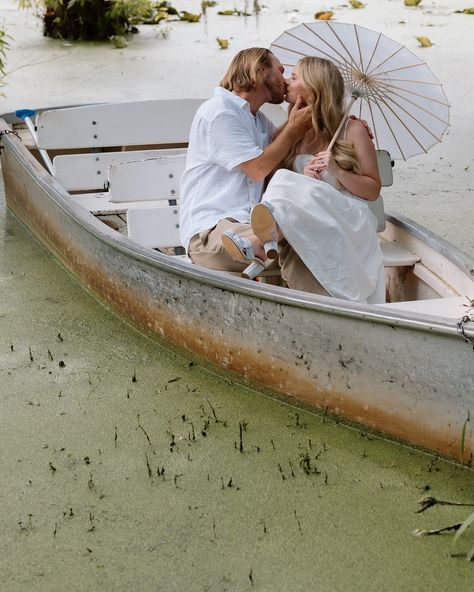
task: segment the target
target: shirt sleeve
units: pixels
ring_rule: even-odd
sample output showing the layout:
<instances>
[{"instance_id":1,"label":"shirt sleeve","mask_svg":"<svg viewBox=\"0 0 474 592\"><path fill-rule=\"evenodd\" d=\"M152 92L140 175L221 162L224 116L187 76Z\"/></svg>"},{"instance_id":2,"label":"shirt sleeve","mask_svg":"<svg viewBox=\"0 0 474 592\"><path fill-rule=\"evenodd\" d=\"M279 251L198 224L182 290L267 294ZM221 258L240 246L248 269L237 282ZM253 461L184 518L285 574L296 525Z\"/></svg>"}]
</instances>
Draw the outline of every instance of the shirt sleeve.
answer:
<instances>
[{"instance_id":1,"label":"shirt sleeve","mask_svg":"<svg viewBox=\"0 0 474 592\"><path fill-rule=\"evenodd\" d=\"M243 124L238 117L231 113L227 112L222 112L215 117L208 125L208 137L209 157L212 162L224 168L229 171L240 164L258 157L263 151L247 128Z\"/></svg>"}]
</instances>

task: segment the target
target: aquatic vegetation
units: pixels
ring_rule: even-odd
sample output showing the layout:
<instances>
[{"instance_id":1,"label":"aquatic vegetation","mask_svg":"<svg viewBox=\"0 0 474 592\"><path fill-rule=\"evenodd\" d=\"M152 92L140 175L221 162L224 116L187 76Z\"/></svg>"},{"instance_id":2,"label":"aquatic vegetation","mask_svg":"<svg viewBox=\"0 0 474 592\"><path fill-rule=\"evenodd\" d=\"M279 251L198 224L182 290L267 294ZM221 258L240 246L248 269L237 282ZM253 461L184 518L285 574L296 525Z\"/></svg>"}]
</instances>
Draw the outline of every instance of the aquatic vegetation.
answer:
<instances>
[{"instance_id":1,"label":"aquatic vegetation","mask_svg":"<svg viewBox=\"0 0 474 592\"><path fill-rule=\"evenodd\" d=\"M326 11L322 11L316 12L314 16L315 20L329 20L334 16L334 12L333 12L329 10L324 10Z\"/></svg>"},{"instance_id":2,"label":"aquatic vegetation","mask_svg":"<svg viewBox=\"0 0 474 592\"><path fill-rule=\"evenodd\" d=\"M7 39L10 38L9 37L4 30L0 29L0 87L5 86L5 75L6 77L5 68L5 53L9 46ZM0 96L4 96L4 94L0 92Z\"/></svg>"},{"instance_id":3,"label":"aquatic vegetation","mask_svg":"<svg viewBox=\"0 0 474 592\"><path fill-rule=\"evenodd\" d=\"M474 511L460 526L455 535L452 542L452 551L457 543L460 537L466 532L469 527L471 527L474 522ZM466 554L466 560L471 562L474 558L474 543L469 549Z\"/></svg>"},{"instance_id":4,"label":"aquatic vegetation","mask_svg":"<svg viewBox=\"0 0 474 592\"><path fill-rule=\"evenodd\" d=\"M229 43L228 39L218 38L216 38L217 42L219 45L221 49L228 49L229 45Z\"/></svg>"},{"instance_id":5,"label":"aquatic vegetation","mask_svg":"<svg viewBox=\"0 0 474 592\"><path fill-rule=\"evenodd\" d=\"M156 2L148 0L17 0L20 8L27 9L35 7L39 12L39 16L43 22L43 34L48 37L71 40L111 40L115 47L124 47L128 44L125 35L137 32L137 24L156 24L173 15L182 20L192 20L188 17L180 17L178 11L166 1Z\"/></svg>"},{"instance_id":6,"label":"aquatic vegetation","mask_svg":"<svg viewBox=\"0 0 474 592\"><path fill-rule=\"evenodd\" d=\"M420 45L420 47L426 48L427 47L431 47L433 44L429 38L422 36L421 36L416 37L416 38Z\"/></svg>"},{"instance_id":7,"label":"aquatic vegetation","mask_svg":"<svg viewBox=\"0 0 474 592\"><path fill-rule=\"evenodd\" d=\"M218 11L217 15L226 16L251 16L251 14L246 12L240 11L236 9L232 10L226 10Z\"/></svg>"},{"instance_id":8,"label":"aquatic vegetation","mask_svg":"<svg viewBox=\"0 0 474 592\"><path fill-rule=\"evenodd\" d=\"M365 4L357 0L350 0L350 2L349 2L353 9L361 9L365 7Z\"/></svg>"},{"instance_id":9,"label":"aquatic vegetation","mask_svg":"<svg viewBox=\"0 0 474 592\"><path fill-rule=\"evenodd\" d=\"M454 13L470 14L474 14L474 7L470 8L466 8L461 10L455 10Z\"/></svg>"},{"instance_id":10,"label":"aquatic vegetation","mask_svg":"<svg viewBox=\"0 0 474 592\"><path fill-rule=\"evenodd\" d=\"M407 6L417 6L419 3L420 5L421 0L404 0L404 5Z\"/></svg>"},{"instance_id":11,"label":"aquatic vegetation","mask_svg":"<svg viewBox=\"0 0 474 592\"><path fill-rule=\"evenodd\" d=\"M201 13L197 14L194 14L187 11L182 11L181 13L180 20L190 22L199 22L199 21L201 17Z\"/></svg>"},{"instance_id":12,"label":"aquatic vegetation","mask_svg":"<svg viewBox=\"0 0 474 592\"><path fill-rule=\"evenodd\" d=\"M447 532L454 531L456 532L451 545L451 555L457 555L454 550L461 536L471 527L474 522L474 511L463 522L459 522L435 529L424 530L416 529L411 533L417 537L443 534ZM439 500L431 496L423 497L419 502L420 507L415 513L421 513L430 508L436 505L455 506L474 506L474 503L454 502L443 500ZM474 543L468 550L465 555L467 561L472 561L474 558Z\"/></svg>"}]
</instances>

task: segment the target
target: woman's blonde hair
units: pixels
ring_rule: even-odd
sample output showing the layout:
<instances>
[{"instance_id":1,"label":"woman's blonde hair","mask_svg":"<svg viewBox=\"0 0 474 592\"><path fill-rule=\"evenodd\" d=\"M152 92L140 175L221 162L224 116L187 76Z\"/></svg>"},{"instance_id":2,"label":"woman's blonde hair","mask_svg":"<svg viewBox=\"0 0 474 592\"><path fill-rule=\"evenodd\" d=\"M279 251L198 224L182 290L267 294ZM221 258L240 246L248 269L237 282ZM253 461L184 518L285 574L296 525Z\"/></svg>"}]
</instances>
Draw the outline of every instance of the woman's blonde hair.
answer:
<instances>
[{"instance_id":1,"label":"woman's blonde hair","mask_svg":"<svg viewBox=\"0 0 474 592\"><path fill-rule=\"evenodd\" d=\"M224 77L220 82L220 86L230 91L243 92L247 92L253 89L259 84L264 82L265 78L265 70L272 67L272 52L264 48L249 48L239 52L234 56Z\"/></svg>"},{"instance_id":2,"label":"woman's blonde hair","mask_svg":"<svg viewBox=\"0 0 474 592\"><path fill-rule=\"evenodd\" d=\"M326 150L344 115L344 82L341 74L337 67L329 60L315 57L304 57L298 63L301 80L307 96L307 103L312 109L312 121L314 130L316 134L316 143L319 150ZM359 169L354 150L351 145L342 139L343 135L341 133L331 151L337 164L343 169L358 173ZM296 144L282 165L286 168L292 168L300 145Z\"/></svg>"}]
</instances>

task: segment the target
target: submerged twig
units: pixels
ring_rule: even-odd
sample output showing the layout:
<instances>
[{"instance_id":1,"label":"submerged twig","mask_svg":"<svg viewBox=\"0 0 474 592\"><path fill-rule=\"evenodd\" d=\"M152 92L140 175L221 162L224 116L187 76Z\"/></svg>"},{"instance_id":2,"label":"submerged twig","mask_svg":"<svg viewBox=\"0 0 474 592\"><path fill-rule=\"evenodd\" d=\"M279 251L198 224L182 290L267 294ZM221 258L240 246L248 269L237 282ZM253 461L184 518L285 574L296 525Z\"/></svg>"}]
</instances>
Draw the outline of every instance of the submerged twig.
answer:
<instances>
[{"instance_id":1,"label":"submerged twig","mask_svg":"<svg viewBox=\"0 0 474 592\"><path fill-rule=\"evenodd\" d=\"M416 529L412 531L412 534L417 537L423 536L436 535L451 531L457 531L461 527L462 523L456 523L451 525L437 529L427 530Z\"/></svg>"},{"instance_id":2,"label":"submerged twig","mask_svg":"<svg viewBox=\"0 0 474 592\"><path fill-rule=\"evenodd\" d=\"M138 423L137 428L141 429L145 435L149 443L151 447L152 445L151 441L146 431L140 423L140 416L141 415L137 414L137 421Z\"/></svg>"},{"instance_id":3,"label":"submerged twig","mask_svg":"<svg viewBox=\"0 0 474 592\"><path fill-rule=\"evenodd\" d=\"M420 504L420 508L415 513L421 513L433 506L438 505L463 506L474 506L474 503L453 502L444 500L439 500L434 497L430 496L426 496L421 499L418 503Z\"/></svg>"}]
</instances>

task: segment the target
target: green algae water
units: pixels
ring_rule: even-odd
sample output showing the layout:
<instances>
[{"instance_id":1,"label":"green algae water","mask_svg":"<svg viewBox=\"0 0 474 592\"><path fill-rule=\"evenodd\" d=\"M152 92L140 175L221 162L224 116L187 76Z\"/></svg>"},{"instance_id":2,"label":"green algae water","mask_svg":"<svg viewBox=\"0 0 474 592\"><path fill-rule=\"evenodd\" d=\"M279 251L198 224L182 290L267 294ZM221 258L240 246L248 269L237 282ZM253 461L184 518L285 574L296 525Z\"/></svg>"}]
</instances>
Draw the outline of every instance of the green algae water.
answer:
<instances>
[{"instance_id":1,"label":"green algae water","mask_svg":"<svg viewBox=\"0 0 474 592\"><path fill-rule=\"evenodd\" d=\"M451 535L415 538L412 530L436 528L464 520L471 509L439 506L418 514L418 499L427 495L451 501L474 502L473 473L440 459L334 423L232 383L140 336L97 303L39 246L7 211L0 201L0 421L1 511L0 558L3 591L137 590L142 591L340 591L472 590L474 564L450 555Z\"/></svg>"}]
</instances>

